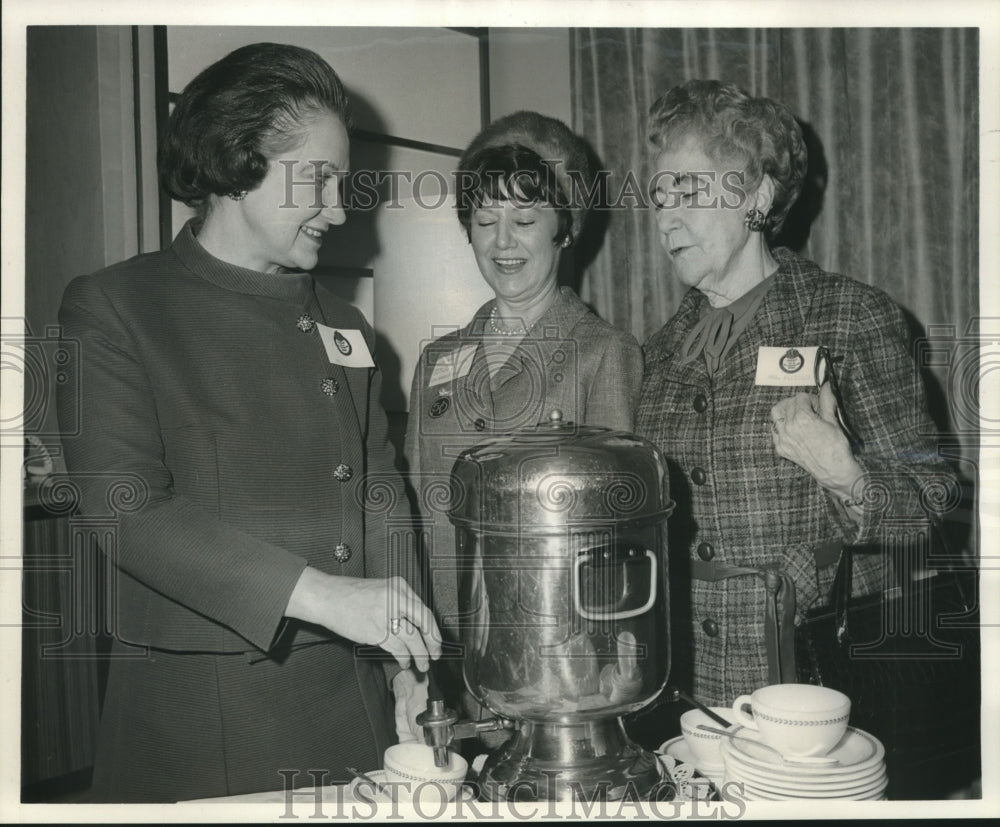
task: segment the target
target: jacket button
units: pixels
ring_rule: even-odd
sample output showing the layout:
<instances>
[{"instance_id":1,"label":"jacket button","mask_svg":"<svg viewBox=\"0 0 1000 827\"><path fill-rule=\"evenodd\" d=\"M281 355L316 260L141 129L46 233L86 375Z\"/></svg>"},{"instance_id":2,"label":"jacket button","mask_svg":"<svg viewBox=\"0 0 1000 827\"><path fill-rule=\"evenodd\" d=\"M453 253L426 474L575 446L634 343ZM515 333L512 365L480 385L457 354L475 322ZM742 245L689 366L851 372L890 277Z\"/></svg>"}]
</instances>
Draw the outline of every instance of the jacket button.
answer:
<instances>
[{"instance_id":1,"label":"jacket button","mask_svg":"<svg viewBox=\"0 0 1000 827\"><path fill-rule=\"evenodd\" d=\"M315 322L310 315L305 313L300 315L296 323L299 330L305 333L311 332L315 326Z\"/></svg>"},{"instance_id":2,"label":"jacket button","mask_svg":"<svg viewBox=\"0 0 1000 827\"><path fill-rule=\"evenodd\" d=\"M331 397L339 391L339 383L337 379L333 378L325 378L321 384L321 388L324 394Z\"/></svg>"},{"instance_id":3,"label":"jacket button","mask_svg":"<svg viewBox=\"0 0 1000 827\"><path fill-rule=\"evenodd\" d=\"M341 482L345 482L351 479L353 475L353 469L349 465L342 463L338 464L333 473L334 477Z\"/></svg>"},{"instance_id":4,"label":"jacket button","mask_svg":"<svg viewBox=\"0 0 1000 827\"><path fill-rule=\"evenodd\" d=\"M712 545L706 542L700 543L697 548L697 553L700 559L704 561L709 561L713 559L715 555L714 549Z\"/></svg>"},{"instance_id":5,"label":"jacket button","mask_svg":"<svg viewBox=\"0 0 1000 827\"><path fill-rule=\"evenodd\" d=\"M705 619L702 624L702 629L706 635L713 638L718 636L719 632L719 627L717 622L712 619Z\"/></svg>"},{"instance_id":6,"label":"jacket button","mask_svg":"<svg viewBox=\"0 0 1000 827\"><path fill-rule=\"evenodd\" d=\"M707 474L701 467L695 467L691 472L691 480L697 485L704 485L707 480Z\"/></svg>"},{"instance_id":7,"label":"jacket button","mask_svg":"<svg viewBox=\"0 0 1000 827\"><path fill-rule=\"evenodd\" d=\"M336 545L334 552L334 556L337 561L342 564L348 562L352 555L352 551L349 545L342 543Z\"/></svg>"},{"instance_id":8,"label":"jacket button","mask_svg":"<svg viewBox=\"0 0 1000 827\"><path fill-rule=\"evenodd\" d=\"M707 398L702 393L695 396L693 403L693 407L696 412L703 413L707 410L708 406Z\"/></svg>"},{"instance_id":9,"label":"jacket button","mask_svg":"<svg viewBox=\"0 0 1000 827\"><path fill-rule=\"evenodd\" d=\"M475 420L474 426L477 431L481 431L485 430L486 426L485 421L481 418Z\"/></svg>"}]
</instances>

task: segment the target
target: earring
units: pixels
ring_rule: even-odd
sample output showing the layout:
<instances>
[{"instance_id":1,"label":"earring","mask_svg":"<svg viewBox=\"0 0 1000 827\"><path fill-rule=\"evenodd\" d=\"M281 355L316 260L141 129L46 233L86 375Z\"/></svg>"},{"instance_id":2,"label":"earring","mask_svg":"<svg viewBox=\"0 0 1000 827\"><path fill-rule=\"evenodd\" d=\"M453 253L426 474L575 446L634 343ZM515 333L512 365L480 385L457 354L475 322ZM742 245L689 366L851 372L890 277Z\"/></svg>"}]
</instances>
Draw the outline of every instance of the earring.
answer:
<instances>
[{"instance_id":1,"label":"earring","mask_svg":"<svg viewBox=\"0 0 1000 827\"><path fill-rule=\"evenodd\" d=\"M744 220L746 227L753 232L759 232L764 229L766 222L766 216L762 211L754 207L747 211Z\"/></svg>"},{"instance_id":2,"label":"earring","mask_svg":"<svg viewBox=\"0 0 1000 827\"><path fill-rule=\"evenodd\" d=\"M569 247L572 243L572 239L568 234L562 241L560 246L565 249Z\"/></svg>"},{"instance_id":3,"label":"earring","mask_svg":"<svg viewBox=\"0 0 1000 827\"><path fill-rule=\"evenodd\" d=\"M228 194L229 198L234 201L242 201L247 195L248 191L244 190L240 190L238 191L234 191Z\"/></svg>"}]
</instances>

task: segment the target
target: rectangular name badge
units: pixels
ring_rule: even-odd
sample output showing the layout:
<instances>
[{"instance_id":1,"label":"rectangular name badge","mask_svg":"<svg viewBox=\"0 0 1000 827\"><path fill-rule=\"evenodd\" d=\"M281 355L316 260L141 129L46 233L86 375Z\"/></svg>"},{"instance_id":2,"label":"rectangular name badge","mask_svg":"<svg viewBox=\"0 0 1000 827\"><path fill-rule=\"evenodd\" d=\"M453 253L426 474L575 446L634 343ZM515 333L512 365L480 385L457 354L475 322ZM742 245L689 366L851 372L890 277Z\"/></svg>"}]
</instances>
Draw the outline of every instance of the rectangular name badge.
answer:
<instances>
[{"instance_id":1,"label":"rectangular name badge","mask_svg":"<svg viewBox=\"0 0 1000 827\"><path fill-rule=\"evenodd\" d=\"M432 387L451 382L468 374L470 370L478 345L474 344L468 344L441 356L436 362L427 386Z\"/></svg>"},{"instance_id":2,"label":"rectangular name badge","mask_svg":"<svg viewBox=\"0 0 1000 827\"><path fill-rule=\"evenodd\" d=\"M755 381L755 385L765 386L815 387L815 366L818 347L771 347L761 346L758 352Z\"/></svg>"},{"instance_id":3,"label":"rectangular name badge","mask_svg":"<svg viewBox=\"0 0 1000 827\"><path fill-rule=\"evenodd\" d=\"M344 367L359 368L370 368L375 366L374 362L362 332L358 330L333 328L317 323L317 327L330 362Z\"/></svg>"}]
</instances>

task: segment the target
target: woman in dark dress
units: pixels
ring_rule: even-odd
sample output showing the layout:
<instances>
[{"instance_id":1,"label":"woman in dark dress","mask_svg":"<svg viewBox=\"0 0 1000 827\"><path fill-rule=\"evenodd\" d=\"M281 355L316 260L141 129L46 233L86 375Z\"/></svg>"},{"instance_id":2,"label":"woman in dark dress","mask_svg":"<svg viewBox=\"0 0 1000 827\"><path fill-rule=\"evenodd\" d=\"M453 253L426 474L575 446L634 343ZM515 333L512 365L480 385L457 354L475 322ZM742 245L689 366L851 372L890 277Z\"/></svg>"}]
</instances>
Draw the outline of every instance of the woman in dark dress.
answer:
<instances>
[{"instance_id":1,"label":"woman in dark dress","mask_svg":"<svg viewBox=\"0 0 1000 827\"><path fill-rule=\"evenodd\" d=\"M58 404L64 421L80 420L79 433L65 441L66 460L84 518L107 521L103 550L116 568L109 595L116 612L116 637L101 722L92 800L112 802L169 801L345 781L345 765L373 769L396 737L390 693L404 710L416 693L411 664L422 670L441 652L435 621L407 583L411 561L390 556L385 518L366 518L365 499L376 484L404 501L379 397L381 379L372 359L374 332L360 313L324 290L310 277L326 230L346 220L337 187L348 168L347 98L335 72L316 54L296 47L259 43L235 51L199 74L181 94L160 147L160 173L167 192L198 211L167 250L135 258L70 283L59 314L65 339L77 342L79 355Z\"/></svg>"}]
</instances>

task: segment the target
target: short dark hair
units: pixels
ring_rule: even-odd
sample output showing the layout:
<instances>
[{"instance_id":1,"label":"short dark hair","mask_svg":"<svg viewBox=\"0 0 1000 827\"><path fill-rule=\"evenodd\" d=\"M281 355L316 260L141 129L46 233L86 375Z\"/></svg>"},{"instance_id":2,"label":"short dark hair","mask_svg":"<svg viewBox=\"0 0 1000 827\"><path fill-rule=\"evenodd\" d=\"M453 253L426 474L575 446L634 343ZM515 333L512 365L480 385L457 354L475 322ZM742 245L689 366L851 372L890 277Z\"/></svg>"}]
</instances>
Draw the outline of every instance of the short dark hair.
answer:
<instances>
[{"instance_id":1,"label":"short dark hair","mask_svg":"<svg viewBox=\"0 0 1000 827\"><path fill-rule=\"evenodd\" d=\"M349 127L349 103L343 84L329 64L312 50L284 44L256 43L237 49L202 71L181 93L159 144L158 164L161 183L171 197L204 213L208 196L255 189L266 175L270 159L300 143L304 128L314 114L326 109L337 116Z\"/></svg>"},{"instance_id":2,"label":"short dark hair","mask_svg":"<svg viewBox=\"0 0 1000 827\"><path fill-rule=\"evenodd\" d=\"M540 203L553 207L557 210L558 226L553 242L559 245L572 238L573 219L569 198L558 182L556 170L535 151L518 144L488 146L462 158L462 162L456 173L456 198L459 220L471 242L472 211L488 203L495 203L500 200L514 200L525 206Z\"/></svg>"},{"instance_id":3,"label":"short dark hair","mask_svg":"<svg viewBox=\"0 0 1000 827\"><path fill-rule=\"evenodd\" d=\"M778 232L801 190L807 167L807 151L799 124L783 104L764 97L754 98L736 85L715 80L692 80L670 89L651 106L648 121L648 139L655 148L662 151L690 136L697 137L707 155L717 162L736 161L743 163L747 174L746 187L751 188L759 184L764 174L770 175L776 187L765 227L768 237L773 238Z\"/></svg>"}]
</instances>

